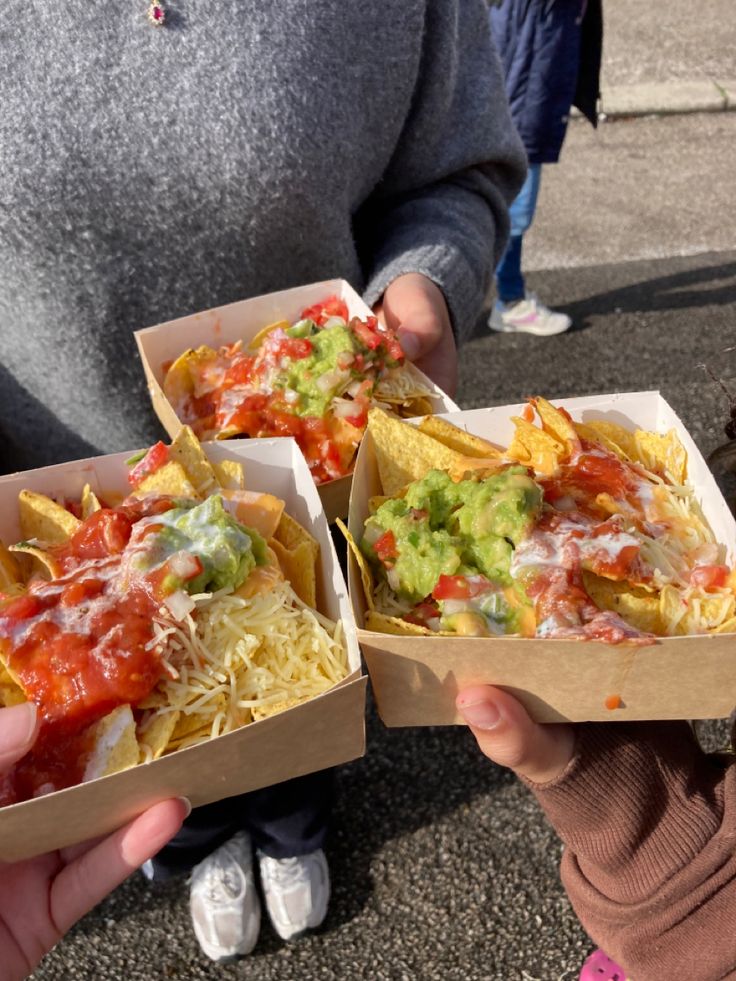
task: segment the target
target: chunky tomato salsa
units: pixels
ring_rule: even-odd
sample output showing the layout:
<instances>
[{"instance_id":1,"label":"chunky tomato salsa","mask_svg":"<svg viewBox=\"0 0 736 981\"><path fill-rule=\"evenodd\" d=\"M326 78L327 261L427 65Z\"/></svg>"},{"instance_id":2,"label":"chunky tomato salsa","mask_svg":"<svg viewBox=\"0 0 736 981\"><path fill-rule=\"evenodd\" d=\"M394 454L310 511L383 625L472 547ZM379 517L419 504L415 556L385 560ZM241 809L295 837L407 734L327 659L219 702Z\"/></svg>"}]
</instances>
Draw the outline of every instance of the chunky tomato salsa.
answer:
<instances>
[{"instance_id":1,"label":"chunky tomato salsa","mask_svg":"<svg viewBox=\"0 0 736 981\"><path fill-rule=\"evenodd\" d=\"M186 352L167 369L163 390L181 421L190 425L201 440L242 435L253 437L288 436L296 438L317 484L350 473L355 452L365 428L369 406L379 394L376 387L404 364L404 354L395 333L375 318L350 318L346 304L336 297L303 310L296 324L280 323L259 338L256 349L244 349L242 340L215 350L205 347Z\"/></svg>"}]
</instances>

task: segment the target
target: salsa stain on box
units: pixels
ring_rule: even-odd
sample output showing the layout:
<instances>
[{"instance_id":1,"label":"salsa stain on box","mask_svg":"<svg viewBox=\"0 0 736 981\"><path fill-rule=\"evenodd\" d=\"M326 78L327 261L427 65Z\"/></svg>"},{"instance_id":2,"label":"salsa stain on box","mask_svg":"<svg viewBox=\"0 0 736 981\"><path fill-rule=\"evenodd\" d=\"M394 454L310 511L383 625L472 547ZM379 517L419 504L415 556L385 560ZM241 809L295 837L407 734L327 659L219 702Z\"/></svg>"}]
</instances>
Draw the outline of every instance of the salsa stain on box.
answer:
<instances>
[{"instance_id":1,"label":"salsa stain on box","mask_svg":"<svg viewBox=\"0 0 736 981\"><path fill-rule=\"evenodd\" d=\"M728 716L736 697L733 642L736 620L735 530L733 519L696 447L680 422L657 392L566 400L556 408L540 397L529 405L477 410L422 421L416 428L375 412L358 459L350 512L353 552L349 584L380 715L388 725L445 724L461 721L453 702L460 687L485 682L509 687L540 722Z\"/></svg>"},{"instance_id":2,"label":"salsa stain on box","mask_svg":"<svg viewBox=\"0 0 736 981\"><path fill-rule=\"evenodd\" d=\"M17 859L78 842L120 826L156 800L185 795L196 806L352 759L364 752L364 691L350 610L320 501L303 459L292 440L238 441L201 447L186 427L169 448L159 443L139 459L120 454L0 478L4 506L0 534L6 542L25 540L0 552L0 700L7 705L29 696L40 707L41 729L34 749L4 778L0 814L0 859Z\"/></svg>"},{"instance_id":3,"label":"salsa stain on box","mask_svg":"<svg viewBox=\"0 0 736 981\"><path fill-rule=\"evenodd\" d=\"M245 300L135 332L154 407L169 435L174 437L183 423L189 424L202 439L226 439L237 436L292 436L298 441L320 492L328 519L346 515L354 458L364 430L369 406L380 405L405 417L456 410L457 406L405 358L394 332L384 326L345 281L334 280Z\"/></svg>"}]
</instances>

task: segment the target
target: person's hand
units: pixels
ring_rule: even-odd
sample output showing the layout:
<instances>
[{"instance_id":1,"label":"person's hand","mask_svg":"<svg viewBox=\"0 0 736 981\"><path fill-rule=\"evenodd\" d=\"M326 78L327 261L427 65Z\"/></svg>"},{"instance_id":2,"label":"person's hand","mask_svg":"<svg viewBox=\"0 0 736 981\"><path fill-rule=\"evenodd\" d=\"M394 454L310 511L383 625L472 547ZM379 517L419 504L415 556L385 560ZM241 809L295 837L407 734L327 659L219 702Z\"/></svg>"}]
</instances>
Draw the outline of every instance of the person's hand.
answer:
<instances>
[{"instance_id":1,"label":"person's hand","mask_svg":"<svg viewBox=\"0 0 736 981\"><path fill-rule=\"evenodd\" d=\"M183 799L173 799L156 804L128 825L106 838L15 863L0 863L0 978L5 981L25 978L72 925L170 840L179 829L190 808L189 802ZM4 771L29 751L37 735L36 707L31 703L24 703L10 708L0 708L0 781Z\"/></svg>"},{"instance_id":2,"label":"person's hand","mask_svg":"<svg viewBox=\"0 0 736 981\"><path fill-rule=\"evenodd\" d=\"M374 307L375 314L384 321L388 327L396 331L407 358L411 361L449 395L453 396L457 388L458 372L458 362L457 351L447 306L443 293L433 281L418 273L410 273L398 277L388 286L381 299Z\"/></svg>"},{"instance_id":3,"label":"person's hand","mask_svg":"<svg viewBox=\"0 0 736 981\"><path fill-rule=\"evenodd\" d=\"M473 733L482 752L491 760L538 784L546 783L560 776L572 758L574 750L574 732L572 726L560 724L537 724L532 721L521 704L509 694L491 686L483 685L464 688L457 696L456 705Z\"/></svg>"}]
</instances>

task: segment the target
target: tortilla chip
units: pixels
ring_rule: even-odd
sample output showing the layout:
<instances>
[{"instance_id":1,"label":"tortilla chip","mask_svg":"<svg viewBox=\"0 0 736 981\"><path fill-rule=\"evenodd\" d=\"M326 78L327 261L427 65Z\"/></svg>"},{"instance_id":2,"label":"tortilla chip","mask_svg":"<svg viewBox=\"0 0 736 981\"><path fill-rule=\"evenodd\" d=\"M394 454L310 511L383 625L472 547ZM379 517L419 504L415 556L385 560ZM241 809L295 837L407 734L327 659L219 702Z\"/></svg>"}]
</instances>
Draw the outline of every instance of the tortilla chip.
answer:
<instances>
[{"instance_id":1,"label":"tortilla chip","mask_svg":"<svg viewBox=\"0 0 736 981\"><path fill-rule=\"evenodd\" d=\"M316 568L317 554L310 543L305 541L292 549L288 549L276 539L272 539L270 545L277 557L285 578L289 581L297 596L306 604L311 607L316 607Z\"/></svg>"},{"instance_id":2,"label":"tortilla chip","mask_svg":"<svg viewBox=\"0 0 736 981\"><path fill-rule=\"evenodd\" d=\"M214 463L213 466L218 484L222 489L233 490L243 490L245 487L245 479L243 465L231 460L225 460L219 463Z\"/></svg>"},{"instance_id":3,"label":"tortilla chip","mask_svg":"<svg viewBox=\"0 0 736 981\"><path fill-rule=\"evenodd\" d=\"M384 495L376 495L368 499L368 506L369 514L373 515L383 503L390 499Z\"/></svg>"},{"instance_id":4,"label":"tortilla chip","mask_svg":"<svg viewBox=\"0 0 736 981\"><path fill-rule=\"evenodd\" d=\"M25 557L22 561L25 568L25 580L38 575L47 580L56 579L61 575L61 569L57 561L51 553L44 549L24 542L10 547L10 551L17 553Z\"/></svg>"},{"instance_id":5,"label":"tortilla chip","mask_svg":"<svg viewBox=\"0 0 736 981\"><path fill-rule=\"evenodd\" d=\"M248 344L249 350L256 351L261 346L263 342L270 333L278 329L286 330L293 325L287 320L280 320L264 327L255 334Z\"/></svg>"},{"instance_id":6,"label":"tortilla chip","mask_svg":"<svg viewBox=\"0 0 736 981\"><path fill-rule=\"evenodd\" d=\"M49 544L62 544L68 541L80 526L81 522L74 515L48 496L29 490L22 490L19 495L18 504L21 532L24 539L34 539Z\"/></svg>"},{"instance_id":7,"label":"tortilla chip","mask_svg":"<svg viewBox=\"0 0 736 981\"><path fill-rule=\"evenodd\" d=\"M101 510L101 505L99 501L89 484L85 484L81 496L81 509L82 519L84 520L97 511Z\"/></svg>"},{"instance_id":8,"label":"tortilla chip","mask_svg":"<svg viewBox=\"0 0 736 981\"><path fill-rule=\"evenodd\" d=\"M83 780L88 781L133 767L138 764L140 752L136 736L135 720L129 705L121 705L91 727L94 740L94 748L86 764Z\"/></svg>"},{"instance_id":9,"label":"tortilla chip","mask_svg":"<svg viewBox=\"0 0 736 981\"><path fill-rule=\"evenodd\" d=\"M222 496L226 509L242 524L255 530L266 540L272 539L279 525L283 514L284 502L280 499L270 494L243 490L222 490Z\"/></svg>"},{"instance_id":10,"label":"tortilla chip","mask_svg":"<svg viewBox=\"0 0 736 981\"><path fill-rule=\"evenodd\" d=\"M0 539L0 592L4 592L22 582L22 575L20 567L18 563L4 543Z\"/></svg>"},{"instance_id":11,"label":"tortilla chip","mask_svg":"<svg viewBox=\"0 0 736 981\"><path fill-rule=\"evenodd\" d=\"M540 474L550 475L556 472L559 467L560 462L567 454L565 446L551 435L520 417L513 417L512 420L516 427L515 433L506 453L507 457L533 469Z\"/></svg>"},{"instance_id":12,"label":"tortilla chip","mask_svg":"<svg viewBox=\"0 0 736 981\"><path fill-rule=\"evenodd\" d=\"M16 676L7 666L0 651L0 706L7 707L27 701L25 693L19 681Z\"/></svg>"},{"instance_id":13,"label":"tortilla chip","mask_svg":"<svg viewBox=\"0 0 736 981\"><path fill-rule=\"evenodd\" d=\"M630 462L631 458L627 452L616 442L603 432L594 428L592 424L588 425L580 423L575 423L576 432L580 438L600 445L625 462Z\"/></svg>"},{"instance_id":14,"label":"tortilla chip","mask_svg":"<svg viewBox=\"0 0 736 981\"><path fill-rule=\"evenodd\" d=\"M438 636L438 634L418 624L414 624L399 618L384 614L372 609L367 612L365 618L365 629L386 634L412 636Z\"/></svg>"},{"instance_id":15,"label":"tortilla chip","mask_svg":"<svg viewBox=\"0 0 736 981\"><path fill-rule=\"evenodd\" d=\"M131 496L138 497L153 494L175 497L202 499L193 486L181 464L174 460L169 460L151 474L144 478L133 491Z\"/></svg>"},{"instance_id":16,"label":"tortilla chip","mask_svg":"<svg viewBox=\"0 0 736 981\"><path fill-rule=\"evenodd\" d=\"M180 713L171 735L169 742L169 748L172 744L181 742L184 739L190 738L195 734L202 732L209 734L211 730L212 716L208 714L203 714L195 712L187 713ZM218 703L224 701L221 695L213 700Z\"/></svg>"},{"instance_id":17,"label":"tortilla chip","mask_svg":"<svg viewBox=\"0 0 736 981\"><path fill-rule=\"evenodd\" d=\"M163 383L163 390L166 397L175 408L180 403L194 392L194 381L190 366L199 362L210 360L216 358L216 351L206 345L202 345L195 350L191 349L186 350L175 360L166 373Z\"/></svg>"},{"instance_id":18,"label":"tortilla chip","mask_svg":"<svg viewBox=\"0 0 736 981\"><path fill-rule=\"evenodd\" d=\"M252 708L252 720L255 722L274 715L307 701L312 696L306 696L302 697L297 697L289 698L276 702Z\"/></svg>"},{"instance_id":19,"label":"tortilla chip","mask_svg":"<svg viewBox=\"0 0 736 981\"><path fill-rule=\"evenodd\" d=\"M361 551L355 540L341 519L337 518L335 522L345 537L358 566L367 607L371 611L375 610L375 605L373 597L374 587L374 583L372 571L366 558Z\"/></svg>"},{"instance_id":20,"label":"tortilla chip","mask_svg":"<svg viewBox=\"0 0 736 981\"><path fill-rule=\"evenodd\" d=\"M183 426L176 435L169 448L169 458L181 465L187 477L195 489L197 495L205 497L217 487L217 476L192 429L188 426Z\"/></svg>"},{"instance_id":21,"label":"tortilla chip","mask_svg":"<svg viewBox=\"0 0 736 981\"><path fill-rule=\"evenodd\" d=\"M425 396L417 396L401 403L397 406L399 413L402 418L413 418L421 416L425 416L432 413L433 404L430 398Z\"/></svg>"},{"instance_id":22,"label":"tortilla chip","mask_svg":"<svg viewBox=\"0 0 736 981\"><path fill-rule=\"evenodd\" d=\"M640 630L660 636L665 634L666 626L661 613L659 595L639 587L633 587L625 582L615 581L584 571L583 578L586 589L598 608L616 612L630 625Z\"/></svg>"},{"instance_id":23,"label":"tortilla chip","mask_svg":"<svg viewBox=\"0 0 736 981\"><path fill-rule=\"evenodd\" d=\"M151 714L145 726L138 726L137 735L141 751L140 757L142 761L149 758L144 749L150 750L151 759L159 759L166 750L179 718L179 712L173 712Z\"/></svg>"},{"instance_id":24,"label":"tortilla chip","mask_svg":"<svg viewBox=\"0 0 736 981\"><path fill-rule=\"evenodd\" d=\"M618 456L622 452L625 458L630 461L638 459L638 453L633 432L615 423L594 420L586 424L586 428L593 431L596 436L602 438L603 445L610 443L614 444L614 452L619 451Z\"/></svg>"},{"instance_id":25,"label":"tortilla chip","mask_svg":"<svg viewBox=\"0 0 736 981\"><path fill-rule=\"evenodd\" d=\"M555 407L547 400L542 397L536 397L531 401L540 417L544 431L560 443L565 446L568 457L579 445L579 440L573 424L568 414L563 410Z\"/></svg>"},{"instance_id":26,"label":"tortilla chip","mask_svg":"<svg viewBox=\"0 0 736 981\"><path fill-rule=\"evenodd\" d=\"M423 477L430 469L449 470L461 459L461 455L415 427L380 409L374 408L369 411L368 428L373 440L378 468L384 494L394 496L409 483Z\"/></svg>"},{"instance_id":27,"label":"tortilla chip","mask_svg":"<svg viewBox=\"0 0 736 981\"><path fill-rule=\"evenodd\" d=\"M712 633L736 633L736 616L733 616L712 630Z\"/></svg>"},{"instance_id":28,"label":"tortilla chip","mask_svg":"<svg viewBox=\"0 0 736 981\"><path fill-rule=\"evenodd\" d=\"M297 521L288 512L284 511L282 515L274 536L278 541L288 549L292 549L304 542L309 542L314 551L316 557L319 552L319 544L313 536Z\"/></svg>"},{"instance_id":29,"label":"tortilla chip","mask_svg":"<svg viewBox=\"0 0 736 981\"><path fill-rule=\"evenodd\" d=\"M639 459L647 469L662 474L668 474L677 485L685 482L687 478L687 454L673 428L667 434L661 435L656 433L639 430L634 434Z\"/></svg>"},{"instance_id":30,"label":"tortilla chip","mask_svg":"<svg viewBox=\"0 0 736 981\"><path fill-rule=\"evenodd\" d=\"M429 415L423 419L419 426L419 430L439 441L451 449L466 457L486 458L500 458L504 455L493 444L462 429L437 416Z\"/></svg>"}]
</instances>

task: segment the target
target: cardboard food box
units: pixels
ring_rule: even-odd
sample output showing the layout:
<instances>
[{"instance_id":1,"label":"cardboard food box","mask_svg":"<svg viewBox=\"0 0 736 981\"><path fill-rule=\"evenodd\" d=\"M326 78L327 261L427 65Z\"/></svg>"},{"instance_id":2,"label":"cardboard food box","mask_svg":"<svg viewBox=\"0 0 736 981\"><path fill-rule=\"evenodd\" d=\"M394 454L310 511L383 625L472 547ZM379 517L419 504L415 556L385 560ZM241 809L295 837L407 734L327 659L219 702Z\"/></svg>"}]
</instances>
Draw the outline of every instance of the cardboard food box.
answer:
<instances>
[{"instance_id":1,"label":"cardboard food box","mask_svg":"<svg viewBox=\"0 0 736 981\"><path fill-rule=\"evenodd\" d=\"M172 361L189 348L205 344L216 349L241 339L247 342L265 326L280 320L297 321L303 309L335 295L346 303L350 316L368 317L373 312L345 280L335 279L256 297L191 315L137 331L135 335L147 379L149 391L156 414L171 438L175 437L182 424L163 392L164 364ZM348 475L319 485L319 492L328 521L347 516L352 475ZM432 391L433 413L457 411L459 407L429 379L425 377L426 384Z\"/></svg>"},{"instance_id":2,"label":"cardboard food box","mask_svg":"<svg viewBox=\"0 0 736 981\"><path fill-rule=\"evenodd\" d=\"M537 721L614 721L727 717L736 705L736 634L663 638L652 646L608 645L604 643L548 639L392 636L363 629L365 606L357 564L351 554L349 561L349 584L362 648L381 718L387 726L444 725L462 723L454 705L457 692L466 685L486 683L502 686L517 697ZM607 420L628 427L665 433L674 427L688 454L688 477L718 542L726 545L729 565L736 560L736 523L696 445L675 413L657 391L556 400L553 404L566 407L575 421ZM351 497L349 527L354 539L360 540L370 497L381 492L370 434L360 447ZM514 430L510 418L522 412L522 404L452 413L444 418L501 446L508 446ZM606 708L606 697L618 694L623 704L614 710Z\"/></svg>"},{"instance_id":3,"label":"cardboard food box","mask_svg":"<svg viewBox=\"0 0 736 981\"><path fill-rule=\"evenodd\" d=\"M174 796L187 796L195 807L355 759L365 753L364 712L367 679L362 674L352 611L320 500L301 452L291 438L202 444L213 463L232 458L244 464L247 489L265 491L284 499L288 513L310 530L321 546L318 574L318 607L326 616L344 623L350 673L342 682L318 697L200 745L181 750L121 772L0 809L0 861L18 860L105 834L126 823L155 802ZM87 482L97 494L127 490L127 452L54 466L0 478L0 539L9 544L21 539L17 516L18 492L27 488L52 496L78 498Z\"/></svg>"}]
</instances>

